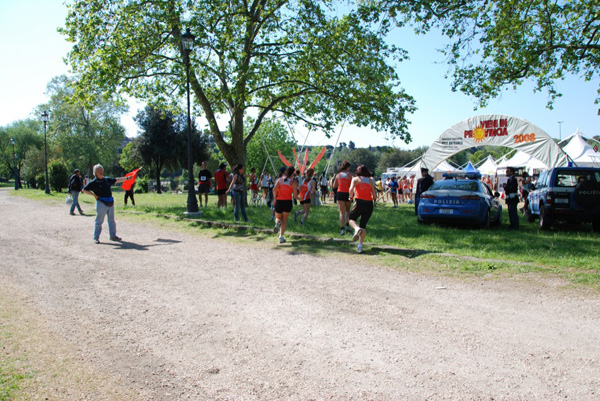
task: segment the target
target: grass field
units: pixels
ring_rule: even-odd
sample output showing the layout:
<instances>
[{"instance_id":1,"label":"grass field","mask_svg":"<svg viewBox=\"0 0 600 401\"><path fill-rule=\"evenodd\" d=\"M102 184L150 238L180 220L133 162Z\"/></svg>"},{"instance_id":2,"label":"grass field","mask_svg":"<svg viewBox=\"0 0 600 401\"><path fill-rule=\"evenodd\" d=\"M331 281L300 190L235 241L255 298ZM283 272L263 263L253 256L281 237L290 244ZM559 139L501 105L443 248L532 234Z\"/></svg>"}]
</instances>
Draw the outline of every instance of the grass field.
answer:
<instances>
[{"instance_id":1,"label":"grass field","mask_svg":"<svg viewBox=\"0 0 600 401\"><path fill-rule=\"evenodd\" d=\"M525 218L521 216L521 227L518 232L508 231L508 217L505 209L501 226L489 229L451 226L421 225L417 223L413 205L403 204L396 210L387 203L376 207L368 226L365 251L383 265L419 269L424 267L452 274L475 275L536 273L564 278L571 283L600 289L600 236L592 232L590 224L581 226L559 225L551 231L540 231L537 224L527 223ZM182 228L199 229L197 225L183 219L187 201L187 194L135 194L137 206L123 205L123 193L117 188L114 193L117 210L117 219L138 219L162 221L165 215L177 217L171 221ZM322 237L351 239L350 235L340 237L337 208L329 202L325 205L312 208L307 223L303 226L290 220L287 231ZM314 241L309 239L294 239L294 247L309 252L335 251L346 252L354 249L347 243ZM216 210L216 195L209 195L209 207L202 208L204 220L233 223L233 208L230 203L228 209ZM247 212L253 228L273 228L270 211L266 206L248 206ZM41 190L18 190L18 195L49 202L64 202L65 193L46 195ZM256 239L269 240L265 234L232 230L207 228L202 226L205 230L215 230L220 236L243 237L250 235ZM85 212L94 213L93 197L81 194L80 203Z\"/></svg>"}]
</instances>

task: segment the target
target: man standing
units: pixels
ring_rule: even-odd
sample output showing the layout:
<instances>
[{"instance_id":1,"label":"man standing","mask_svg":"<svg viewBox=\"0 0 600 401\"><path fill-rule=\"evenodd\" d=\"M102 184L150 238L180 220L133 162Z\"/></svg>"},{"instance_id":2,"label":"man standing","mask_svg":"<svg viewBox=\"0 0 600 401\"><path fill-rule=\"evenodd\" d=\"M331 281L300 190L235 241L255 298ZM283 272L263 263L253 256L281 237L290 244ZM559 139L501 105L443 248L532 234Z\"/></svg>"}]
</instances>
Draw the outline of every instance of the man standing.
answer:
<instances>
[{"instance_id":1,"label":"man standing","mask_svg":"<svg viewBox=\"0 0 600 401\"><path fill-rule=\"evenodd\" d=\"M428 172L428 168L424 167L421 167L421 172L422 178L418 178L417 185L415 195L415 214L418 215L418 208L421 194L425 192L430 188L433 183L433 179Z\"/></svg>"},{"instance_id":2,"label":"man standing","mask_svg":"<svg viewBox=\"0 0 600 401\"><path fill-rule=\"evenodd\" d=\"M515 176L515 169L512 167L507 167L506 173L508 177L507 183L503 185L505 193L505 202L508 208L508 212L509 218L510 223L509 230L519 230L519 219L517 210L517 206L519 201L518 192L518 182Z\"/></svg>"},{"instance_id":3,"label":"man standing","mask_svg":"<svg viewBox=\"0 0 600 401\"><path fill-rule=\"evenodd\" d=\"M75 207L77 207L79 214L82 215L84 214L79 204L78 199L79 194L83 187L82 178L79 169L76 169L69 179L68 189L72 197L72 202L70 210L70 215L75 215L74 211Z\"/></svg>"},{"instance_id":4,"label":"man standing","mask_svg":"<svg viewBox=\"0 0 600 401\"><path fill-rule=\"evenodd\" d=\"M212 188L212 182L211 180L212 176L211 172L207 168L207 164L204 160L201 164L202 169L199 173L199 185L198 189L199 195L199 203L201 207L203 206L202 201L202 194L204 194L204 207L208 206L208 195Z\"/></svg>"},{"instance_id":5,"label":"man standing","mask_svg":"<svg viewBox=\"0 0 600 401\"><path fill-rule=\"evenodd\" d=\"M226 170L227 163L221 163L218 170L215 173L215 181L218 199L217 207L219 208L227 206L227 197L226 192L228 187L229 175Z\"/></svg>"},{"instance_id":6,"label":"man standing","mask_svg":"<svg viewBox=\"0 0 600 401\"><path fill-rule=\"evenodd\" d=\"M95 178L84 187L83 192L96 198L96 215L94 233L94 243L99 244L99 238L104 220L106 215L108 218L108 222L110 241L120 241L121 239L116 234L116 227L114 211L114 199L112 196L111 186L133 178L132 176L115 178L103 176L104 171L102 165L98 164L93 167L93 173Z\"/></svg>"}]
</instances>

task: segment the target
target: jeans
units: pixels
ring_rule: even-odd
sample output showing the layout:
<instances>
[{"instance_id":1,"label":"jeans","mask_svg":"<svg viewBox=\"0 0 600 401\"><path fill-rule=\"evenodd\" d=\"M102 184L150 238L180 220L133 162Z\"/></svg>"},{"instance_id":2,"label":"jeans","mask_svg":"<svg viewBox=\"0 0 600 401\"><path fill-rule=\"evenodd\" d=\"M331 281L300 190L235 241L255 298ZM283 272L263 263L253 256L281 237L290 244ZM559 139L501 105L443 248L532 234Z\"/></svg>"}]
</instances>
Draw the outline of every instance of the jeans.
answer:
<instances>
[{"instance_id":1,"label":"jeans","mask_svg":"<svg viewBox=\"0 0 600 401\"><path fill-rule=\"evenodd\" d=\"M72 197L72 204L70 209L70 213L74 213L75 208L76 206L80 214L81 212L82 214L82 210L78 202L78 197L80 193L79 191L71 191L70 193Z\"/></svg>"},{"instance_id":2,"label":"jeans","mask_svg":"<svg viewBox=\"0 0 600 401\"><path fill-rule=\"evenodd\" d=\"M99 239L102 229L102 225L104 221L105 216L107 216L108 222L109 234L111 238L116 236L116 228L114 206L106 206L102 201L96 200L96 215L94 233L94 239Z\"/></svg>"},{"instance_id":3,"label":"jeans","mask_svg":"<svg viewBox=\"0 0 600 401\"><path fill-rule=\"evenodd\" d=\"M242 191L238 191L234 190L232 191L234 202L234 220L237 221L239 220L239 213L241 209L242 218L245 220L243 221L248 221L248 220L245 209L244 194Z\"/></svg>"}]
</instances>

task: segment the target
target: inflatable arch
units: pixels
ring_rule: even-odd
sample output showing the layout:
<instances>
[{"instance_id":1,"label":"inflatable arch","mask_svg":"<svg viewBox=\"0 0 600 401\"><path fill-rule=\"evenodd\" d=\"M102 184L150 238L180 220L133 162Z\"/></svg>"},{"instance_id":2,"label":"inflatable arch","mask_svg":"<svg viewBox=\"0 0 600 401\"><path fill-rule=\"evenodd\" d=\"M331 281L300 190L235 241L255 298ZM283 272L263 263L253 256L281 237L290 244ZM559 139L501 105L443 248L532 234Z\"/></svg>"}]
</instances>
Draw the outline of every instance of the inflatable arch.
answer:
<instances>
[{"instance_id":1,"label":"inflatable arch","mask_svg":"<svg viewBox=\"0 0 600 401\"><path fill-rule=\"evenodd\" d=\"M431 171L443 161L462 150L479 146L499 146L508 147L522 151L541 161L549 167L568 165L568 157L550 136L537 126L523 119L502 115L481 115L461 121L443 132L441 136L433 143L422 157L418 167L425 166ZM416 176L420 176L419 170Z\"/></svg>"}]
</instances>

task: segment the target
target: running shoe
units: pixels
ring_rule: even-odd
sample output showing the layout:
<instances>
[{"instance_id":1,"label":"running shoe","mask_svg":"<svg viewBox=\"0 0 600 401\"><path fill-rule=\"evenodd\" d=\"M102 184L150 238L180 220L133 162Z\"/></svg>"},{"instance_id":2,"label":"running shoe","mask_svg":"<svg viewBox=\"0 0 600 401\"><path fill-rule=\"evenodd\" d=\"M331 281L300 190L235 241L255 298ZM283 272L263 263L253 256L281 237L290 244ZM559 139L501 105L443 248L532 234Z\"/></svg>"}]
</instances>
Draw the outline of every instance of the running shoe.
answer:
<instances>
[{"instance_id":1,"label":"running shoe","mask_svg":"<svg viewBox=\"0 0 600 401\"><path fill-rule=\"evenodd\" d=\"M94 243L96 244L100 244L100 243L99 239L94 239Z\"/></svg>"},{"instance_id":2,"label":"running shoe","mask_svg":"<svg viewBox=\"0 0 600 401\"><path fill-rule=\"evenodd\" d=\"M360 242L358 245L357 243L357 248L356 248L358 253L363 253L363 246Z\"/></svg>"},{"instance_id":3,"label":"running shoe","mask_svg":"<svg viewBox=\"0 0 600 401\"><path fill-rule=\"evenodd\" d=\"M343 227L340 231L340 235L344 235L346 232L344 228Z\"/></svg>"},{"instance_id":4,"label":"running shoe","mask_svg":"<svg viewBox=\"0 0 600 401\"><path fill-rule=\"evenodd\" d=\"M359 241L358 240L362 234L362 228L358 228L358 226L356 230L352 239L353 242Z\"/></svg>"},{"instance_id":5,"label":"running shoe","mask_svg":"<svg viewBox=\"0 0 600 401\"><path fill-rule=\"evenodd\" d=\"M286 239L284 237L280 236L279 239L279 243L281 244L286 242Z\"/></svg>"},{"instance_id":6,"label":"running shoe","mask_svg":"<svg viewBox=\"0 0 600 401\"><path fill-rule=\"evenodd\" d=\"M117 236L114 236L110 237L110 240L113 241L119 241L123 240L119 237Z\"/></svg>"},{"instance_id":7,"label":"running shoe","mask_svg":"<svg viewBox=\"0 0 600 401\"><path fill-rule=\"evenodd\" d=\"M273 230L273 233L277 233L279 230L281 226L281 221L277 220Z\"/></svg>"}]
</instances>

